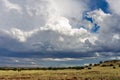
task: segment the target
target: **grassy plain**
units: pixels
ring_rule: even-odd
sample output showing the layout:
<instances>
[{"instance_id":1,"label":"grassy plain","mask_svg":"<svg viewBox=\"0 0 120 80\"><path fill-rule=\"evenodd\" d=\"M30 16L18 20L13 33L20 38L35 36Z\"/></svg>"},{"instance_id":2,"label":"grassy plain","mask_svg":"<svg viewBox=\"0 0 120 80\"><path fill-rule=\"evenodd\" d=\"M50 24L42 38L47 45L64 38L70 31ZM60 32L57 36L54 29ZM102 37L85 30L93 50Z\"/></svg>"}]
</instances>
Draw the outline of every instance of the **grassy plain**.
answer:
<instances>
[{"instance_id":1,"label":"grassy plain","mask_svg":"<svg viewBox=\"0 0 120 80\"><path fill-rule=\"evenodd\" d=\"M10 70L6 71L4 70L0 70L0 80L120 80L120 66L118 65L104 66L100 66L104 64L105 65L104 63L98 66L91 66L91 69L88 69L88 67L84 67L86 68L80 70L78 69L79 70L73 69L57 70L26 70L16 71Z\"/></svg>"}]
</instances>

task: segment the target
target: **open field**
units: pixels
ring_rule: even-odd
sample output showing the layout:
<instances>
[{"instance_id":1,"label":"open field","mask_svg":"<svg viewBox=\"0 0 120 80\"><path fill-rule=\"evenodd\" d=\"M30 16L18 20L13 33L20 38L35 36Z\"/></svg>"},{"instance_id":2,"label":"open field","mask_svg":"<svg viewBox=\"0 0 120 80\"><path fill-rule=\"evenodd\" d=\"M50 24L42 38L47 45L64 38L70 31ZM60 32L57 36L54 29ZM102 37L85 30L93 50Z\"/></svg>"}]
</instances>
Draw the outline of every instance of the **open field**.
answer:
<instances>
[{"instance_id":1,"label":"open field","mask_svg":"<svg viewBox=\"0 0 120 80\"><path fill-rule=\"evenodd\" d=\"M113 65L115 66L111 65L112 64L109 62L106 63L103 63L98 66L94 66L84 67L84 69L73 69L57 70L20 70L22 71L15 70L17 71L11 70L0 70L0 80L120 80L120 66L116 64ZM108 64L109 65L109 63L110 63L110 66L105 66L106 65ZM101 65L105 65L103 66Z\"/></svg>"},{"instance_id":2,"label":"open field","mask_svg":"<svg viewBox=\"0 0 120 80\"><path fill-rule=\"evenodd\" d=\"M34 70L28 71L30 70L16 71L0 71L0 80L120 80L120 68L113 69L112 67L92 67L92 69L75 70Z\"/></svg>"}]
</instances>

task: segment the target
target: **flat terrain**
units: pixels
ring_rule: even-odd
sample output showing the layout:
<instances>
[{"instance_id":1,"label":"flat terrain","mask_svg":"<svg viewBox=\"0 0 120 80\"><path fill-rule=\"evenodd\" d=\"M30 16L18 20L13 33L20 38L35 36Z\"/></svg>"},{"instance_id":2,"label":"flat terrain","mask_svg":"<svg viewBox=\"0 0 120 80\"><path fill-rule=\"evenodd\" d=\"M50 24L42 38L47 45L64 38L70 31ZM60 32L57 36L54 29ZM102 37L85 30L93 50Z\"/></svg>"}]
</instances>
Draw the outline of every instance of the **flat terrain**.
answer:
<instances>
[{"instance_id":1,"label":"flat terrain","mask_svg":"<svg viewBox=\"0 0 120 80\"><path fill-rule=\"evenodd\" d=\"M120 68L113 69L112 67L92 67L92 69L75 70L34 70L28 71L30 70L24 71L25 70L21 71L0 71L0 80L120 80Z\"/></svg>"},{"instance_id":2,"label":"flat terrain","mask_svg":"<svg viewBox=\"0 0 120 80\"><path fill-rule=\"evenodd\" d=\"M10 70L6 71L2 70L0 72L0 80L120 80L120 66L115 64L113 65L112 66L110 62L106 62L106 63L102 63L102 64L98 66L94 66L84 67L84 69L79 69L81 70L77 69L79 70L73 69L57 70L26 70L16 71ZM107 64L110 63L109 67L108 64L106 67L106 64Z\"/></svg>"}]
</instances>

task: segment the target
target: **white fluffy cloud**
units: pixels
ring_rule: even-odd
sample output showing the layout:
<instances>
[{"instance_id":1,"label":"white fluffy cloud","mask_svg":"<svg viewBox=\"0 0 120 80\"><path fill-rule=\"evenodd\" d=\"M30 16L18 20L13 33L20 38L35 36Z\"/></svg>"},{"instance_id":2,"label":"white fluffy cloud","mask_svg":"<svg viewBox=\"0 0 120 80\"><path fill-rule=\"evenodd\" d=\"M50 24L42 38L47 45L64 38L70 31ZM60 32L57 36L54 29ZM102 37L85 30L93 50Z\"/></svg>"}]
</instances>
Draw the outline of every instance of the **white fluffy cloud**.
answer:
<instances>
[{"instance_id":1,"label":"white fluffy cloud","mask_svg":"<svg viewBox=\"0 0 120 80\"><path fill-rule=\"evenodd\" d=\"M31 0L23 0L19 1L9 0L2 0L0 4L0 33L0 49L1 47L2 49L3 45L7 45L3 47L11 51L17 52L26 51L24 52L35 51L41 52L48 51L61 51L65 52L69 51L84 53L89 53L104 52L111 51L109 52L119 51L119 45L120 37L119 33L120 29L119 19L120 17L119 15L111 14L104 13L101 9L90 11L87 13L87 17L92 18L93 22L93 23L88 20L83 20L83 15L84 11L87 11L87 2L86 4L81 0L74 0L76 1L70 0L62 0L58 1L54 0L35 0L37 1ZM98 32L91 32L90 30L95 27L96 27L95 24L99 26L100 26ZM108 0L108 1L111 7L112 6L111 1ZM10 43L14 44L11 48ZM114 4L112 8L117 9L115 8L117 7L114 8ZM115 13L119 13L119 11L117 12Z\"/></svg>"},{"instance_id":2,"label":"white fluffy cloud","mask_svg":"<svg viewBox=\"0 0 120 80\"><path fill-rule=\"evenodd\" d=\"M45 0L46 1L41 0L37 0L37 2L35 2L32 0L20 1L22 2L26 2L22 5L10 0L6 0L1 3L3 7L5 6L5 8L9 9L9 11L4 11L4 8L1 9L3 9L3 10L1 14L4 19L0 21L2 25L0 27L4 32L2 32L6 34L9 36L13 39L18 41L23 44L29 47L30 49L41 50L41 46L45 46L45 49L48 50L71 50L78 49L83 46L84 46L85 41L88 40L93 44L94 44L94 42L97 38L90 33L90 32L83 28L78 29L72 28L75 27L70 24L72 18L81 20L82 16L82 12L84 11L84 8L81 8L82 5L79 6L78 1L72 2L74 1L61 1ZM63 6L59 5L65 2ZM79 7L79 10L78 11L74 9L78 9ZM64 7L65 7L65 9L61 8ZM44 25L42 24L43 22L44 24ZM37 5L40 4L42 5ZM12 11L15 10L14 12ZM44 45L47 44L49 45ZM67 9L67 13L66 11ZM70 3L67 3L68 2ZM72 10L74 11L71 11ZM76 13L73 13L74 12ZM8 17L5 17L6 16ZM35 46L36 45L38 46Z\"/></svg>"}]
</instances>

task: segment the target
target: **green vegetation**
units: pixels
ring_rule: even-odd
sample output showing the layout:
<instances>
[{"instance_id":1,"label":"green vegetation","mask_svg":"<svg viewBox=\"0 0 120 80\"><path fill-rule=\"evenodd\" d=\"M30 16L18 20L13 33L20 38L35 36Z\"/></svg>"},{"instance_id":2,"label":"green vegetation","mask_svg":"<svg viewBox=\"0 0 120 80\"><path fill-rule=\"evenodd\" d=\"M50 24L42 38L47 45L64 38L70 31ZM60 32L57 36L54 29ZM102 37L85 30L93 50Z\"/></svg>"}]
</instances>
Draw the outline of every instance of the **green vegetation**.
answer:
<instances>
[{"instance_id":1,"label":"green vegetation","mask_svg":"<svg viewBox=\"0 0 120 80\"><path fill-rule=\"evenodd\" d=\"M77 67L71 67L55 68L50 67L48 68L6 68L8 67L4 68L0 68L0 80L120 80L120 61L118 60L114 60L116 61L106 61L99 64L91 64L87 66Z\"/></svg>"}]
</instances>

